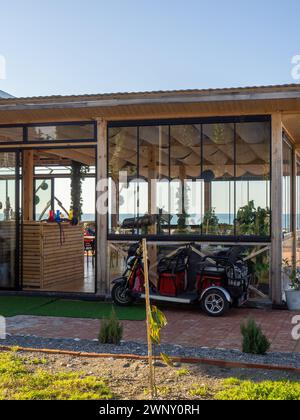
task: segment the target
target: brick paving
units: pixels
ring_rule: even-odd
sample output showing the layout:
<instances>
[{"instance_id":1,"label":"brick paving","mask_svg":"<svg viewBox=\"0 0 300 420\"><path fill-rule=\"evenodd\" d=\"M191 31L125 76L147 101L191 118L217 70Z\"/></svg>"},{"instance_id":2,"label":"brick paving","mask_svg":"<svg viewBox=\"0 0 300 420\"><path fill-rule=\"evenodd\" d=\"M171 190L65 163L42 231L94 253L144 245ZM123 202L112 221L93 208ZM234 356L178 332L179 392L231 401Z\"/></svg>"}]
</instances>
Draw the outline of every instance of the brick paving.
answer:
<instances>
[{"instance_id":1,"label":"brick paving","mask_svg":"<svg viewBox=\"0 0 300 420\"><path fill-rule=\"evenodd\" d=\"M300 352L300 340L296 341L292 339L292 318L298 314L286 311L279 311L247 309L233 309L225 317L216 319L207 317L196 310L178 309L163 310L167 317L169 324L163 332L163 343L214 348L235 349L241 349L241 342L240 325L250 317L258 323L272 343L271 351L290 352ZM76 319L70 318L57 318L26 316L19 316L7 319L7 332L14 335L33 335L48 338L68 338L93 339L97 338L100 322L99 320ZM129 341L146 342L145 323L138 321L123 321L124 329L124 340Z\"/></svg>"}]
</instances>

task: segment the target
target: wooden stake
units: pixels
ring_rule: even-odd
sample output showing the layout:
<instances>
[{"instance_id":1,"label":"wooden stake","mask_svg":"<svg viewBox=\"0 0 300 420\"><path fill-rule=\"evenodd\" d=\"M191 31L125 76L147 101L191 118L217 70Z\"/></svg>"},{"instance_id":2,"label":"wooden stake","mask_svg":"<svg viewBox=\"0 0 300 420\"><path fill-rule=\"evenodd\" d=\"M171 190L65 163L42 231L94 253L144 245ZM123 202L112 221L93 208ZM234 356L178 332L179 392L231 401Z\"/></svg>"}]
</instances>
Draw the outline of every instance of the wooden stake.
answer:
<instances>
[{"instance_id":1,"label":"wooden stake","mask_svg":"<svg viewBox=\"0 0 300 420\"><path fill-rule=\"evenodd\" d=\"M155 390L154 369L153 358L153 351L151 335L151 316L152 316L151 312L150 291L149 280L148 259L147 242L144 238L142 243L143 247L144 273L145 289L146 303L147 325L147 332L148 352L149 370L150 378L150 382L151 398L154 399L156 393Z\"/></svg>"}]
</instances>

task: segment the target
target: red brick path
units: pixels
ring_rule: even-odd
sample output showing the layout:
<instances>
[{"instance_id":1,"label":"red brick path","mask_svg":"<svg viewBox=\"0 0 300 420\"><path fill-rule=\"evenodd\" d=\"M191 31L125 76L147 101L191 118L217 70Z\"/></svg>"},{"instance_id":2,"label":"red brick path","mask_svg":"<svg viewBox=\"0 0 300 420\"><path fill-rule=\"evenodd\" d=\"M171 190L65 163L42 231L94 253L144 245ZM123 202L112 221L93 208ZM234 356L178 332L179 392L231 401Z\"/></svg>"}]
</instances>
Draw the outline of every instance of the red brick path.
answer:
<instances>
[{"instance_id":1,"label":"red brick path","mask_svg":"<svg viewBox=\"0 0 300 420\"><path fill-rule=\"evenodd\" d=\"M264 332L272 342L272 350L286 352L300 352L300 340L296 341L292 339L292 318L298 314L285 311L279 311L244 309L234 309L225 317L217 319L210 318L194 310L164 310L169 323L163 334L163 342L173 344L216 348L239 349L241 345L240 325L250 317L262 326ZM93 339L97 338L100 321L94 320L63 318L55 318L24 316L19 316L8 319L8 332L17 335L33 335L51 338L70 338ZM145 322L124 321L124 340L140 342L145 342Z\"/></svg>"}]
</instances>

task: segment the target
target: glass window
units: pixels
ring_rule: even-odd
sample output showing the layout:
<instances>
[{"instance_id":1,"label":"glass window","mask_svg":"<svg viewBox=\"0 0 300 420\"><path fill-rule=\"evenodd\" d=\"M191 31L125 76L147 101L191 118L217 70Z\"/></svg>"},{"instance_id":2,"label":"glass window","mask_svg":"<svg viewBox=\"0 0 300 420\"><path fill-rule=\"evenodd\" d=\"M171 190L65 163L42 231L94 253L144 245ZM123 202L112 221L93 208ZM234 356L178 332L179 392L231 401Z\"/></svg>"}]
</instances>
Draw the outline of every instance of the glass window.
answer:
<instances>
[{"instance_id":1,"label":"glass window","mask_svg":"<svg viewBox=\"0 0 300 420\"><path fill-rule=\"evenodd\" d=\"M52 208L52 201L51 203L52 198L51 189L52 185L51 184L51 180L41 179L36 179L35 182L35 220L38 221L43 220L47 220L49 216L49 212Z\"/></svg>"},{"instance_id":2,"label":"glass window","mask_svg":"<svg viewBox=\"0 0 300 420\"><path fill-rule=\"evenodd\" d=\"M252 122L250 123L240 123L236 124L236 229L238 235L245 235L270 236L270 122Z\"/></svg>"},{"instance_id":3,"label":"glass window","mask_svg":"<svg viewBox=\"0 0 300 420\"><path fill-rule=\"evenodd\" d=\"M17 242L16 207L16 169L17 161L15 153L11 153L1 152L0 155L0 288L6 288L4 289L14 288L16 280L15 263Z\"/></svg>"},{"instance_id":4,"label":"glass window","mask_svg":"<svg viewBox=\"0 0 300 420\"><path fill-rule=\"evenodd\" d=\"M148 127L140 127L139 132L139 178L146 181L141 183L139 187L139 227L142 234L158 235L166 233L169 234L169 201L168 186L166 187L169 177L169 126L150 126Z\"/></svg>"},{"instance_id":5,"label":"glass window","mask_svg":"<svg viewBox=\"0 0 300 420\"><path fill-rule=\"evenodd\" d=\"M171 210L171 234L200 234L203 213L202 208L202 194L203 186L200 179L201 175L201 125L175 125L170 127L170 175L172 184L170 192Z\"/></svg>"},{"instance_id":6,"label":"glass window","mask_svg":"<svg viewBox=\"0 0 300 420\"><path fill-rule=\"evenodd\" d=\"M292 180L293 154L291 146L284 139L283 144L283 233L290 233L292 230L292 219L291 215L292 209Z\"/></svg>"},{"instance_id":7,"label":"glass window","mask_svg":"<svg viewBox=\"0 0 300 420\"><path fill-rule=\"evenodd\" d=\"M184 235L224 236L245 235L270 236L270 150L271 138L270 121L265 122L223 123L156 125L148 125L136 127L117 127L109 128L109 143L110 203L109 232L113 234Z\"/></svg>"},{"instance_id":8,"label":"glass window","mask_svg":"<svg viewBox=\"0 0 300 420\"><path fill-rule=\"evenodd\" d=\"M19 142L23 142L23 128L21 127L11 127L7 128L3 127L0 126L0 143Z\"/></svg>"},{"instance_id":9,"label":"glass window","mask_svg":"<svg viewBox=\"0 0 300 420\"><path fill-rule=\"evenodd\" d=\"M202 178L204 182L204 211L203 226L202 230L204 235L234 235L234 167L234 143L235 139L234 132L234 124L208 124L203 126L203 169Z\"/></svg>"},{"instance_id":10,"label":"glass window","mask_svg":"<svg viewBox=\"0 0 300 420\"><path fill-rule=\"evenodd\" d=\"M138 233L138 179L138 169L137 164L138 160L137 151L137 138L138 128L124 127L126 128L113 128L109 130L109 175L110 179L109 188L109 204L110 212L109 229L110 233L119 234L133 234Z\"/></svg>"},{"instance_id":11,"label":"glass window","mask_svg":"<svg viewBox=\"0 0 300 420\"><path fill-rule=\"evenodd\" d=\"M300 162L298 161L297 162L296 186L296 192L297 210L297 230L300 230Z\"/></svg>"},{"instance_id":12,"label":"glass window","mask_svg":"<svg viewBox=\"0 0 300 420\"><path fill-rule=\"evenodd\" d=\"M64 125L42 126L28 127L28 141L72 141L77 140L88 141L86 140L94 141L96 136L95 133L95 124L74 124L70 125Z\"/></svg>"}]
</instances>

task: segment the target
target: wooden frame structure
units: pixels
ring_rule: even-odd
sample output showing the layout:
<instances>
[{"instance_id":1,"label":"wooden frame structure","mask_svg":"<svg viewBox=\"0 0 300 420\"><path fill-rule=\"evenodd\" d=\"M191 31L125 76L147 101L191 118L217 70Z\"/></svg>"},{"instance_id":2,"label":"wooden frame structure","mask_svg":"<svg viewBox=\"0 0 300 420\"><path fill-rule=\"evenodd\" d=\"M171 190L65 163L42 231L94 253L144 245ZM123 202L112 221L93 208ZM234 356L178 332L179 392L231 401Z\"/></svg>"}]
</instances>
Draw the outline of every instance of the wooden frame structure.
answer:
<instances>
[{"instance_id":1,"label":"wooden frame structure","mask_svg":"<svg viewBox=\"0 0 300 420\"><path fill-rule=\"evenodd\" d=\"M107 179L108 169L108 157L107 153L108 125L112 122L122 121L157 120L214 117L270 116L272 122L271 197L272 225L270 243L263 244L271 247L271 300L276 305L281 305L283 298L282 263L284 245L288 241L293 242L291 258L294 262L298 251L297 242L300 228L296 220L300 211L296 185L297 171L297 154L300 150L300 85L232 89L116 94L61 97L21 98L0 99L0 152L11 151L23 151L23 218L26 222L33 219L33 163L32 148L37 147L52 147L57 144L58 148L97 147L97 181ZM28 128L37 125L65 124L80 123L90 123L95 125L95 137L81 140L64 139L58 142L52 141L31 142L28 138ZM283 128L289 135L293 152L293 165L291 201L292 231L284 237L282 220L283 208L283 157L282 136ZM107 236L108 222L106 215L97 214L97 293L101 295L109 293L108 258L109 241ZM11 138L5 132L14 127L22 127L24 132L24 141ZM97 187L97 199L99 199L103 186Z\"/></svg>"}]
</instances>

